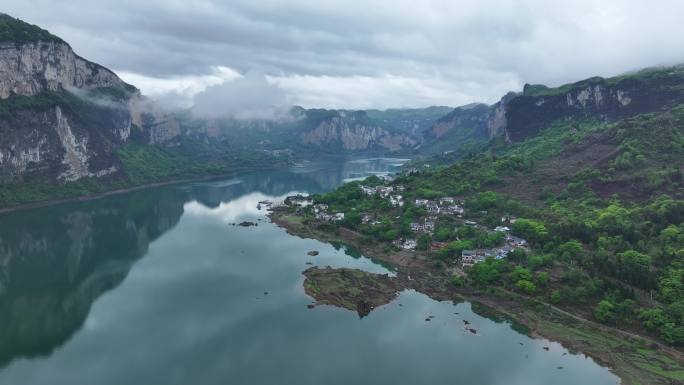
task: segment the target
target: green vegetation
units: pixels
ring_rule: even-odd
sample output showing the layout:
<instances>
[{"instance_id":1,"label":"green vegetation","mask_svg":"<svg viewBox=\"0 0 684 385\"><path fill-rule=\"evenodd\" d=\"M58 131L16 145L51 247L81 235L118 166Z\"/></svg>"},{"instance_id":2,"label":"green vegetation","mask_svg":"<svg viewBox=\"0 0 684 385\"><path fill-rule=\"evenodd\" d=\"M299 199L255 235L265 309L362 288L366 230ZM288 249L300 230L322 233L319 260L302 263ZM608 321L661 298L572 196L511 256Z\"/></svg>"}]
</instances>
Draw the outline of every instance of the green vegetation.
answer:
<instances>
[{"instance_id":1,"label":"green vegetation","mask_svg":"<svg viewBox=\"0 0 684 385\"><path fill-rule=\"evenodd\" d=\"M331 212L345 212L345 221L327 223L328 229L346 227L361 233L367 243L387 243L402 237L417 240L416 256L434 261L437 267L457 265L462 251L468 249L485 249L501 244L503 235L485 231L501 224L501 218L518 217L510 226L512 234L526 239L532 248L528 253L518 249L503 260L486 259L467 270L467 280L454 279L454 285L487 288L495 286L545 301L610 326L656 336L666 343L677 346L684 344L684 106L677 106L666 112L641 115L612 124L590 121L559 121L526 141L514 144L493 140L484 151L451 165L404 173L388 185L403 187L404 207L393 207L386 198L362 193L360 185L373 186L389 184L375 177L347 184L330 193L314 197L315 202L329 204ZM414 234L409 224L427 216L425 208L412 205L415 198L433 199L445 196L454 196L463 201L466 211L464 218L439 216L430 235ZM442 241L439 251L430 250L429 244ZM483 227L463 225L466 219L476 222ZM362 213L372 218L367 224L361 221Z\"/></svg>"},{"instance_id":2,"label":"green vegetation","mask_svg":"<svg viewBox=\"0 0 684 385\"><path fill-rule=\"evenodd\" d=\"M0 41L11 42L18 44L28 43L41 41L44 42L49 42L64 43L64 41L58 37L39 27L22 21L6 14L0 13Z\"/></svg>"},{"instance_id":3,"label":"green vegetation","mask_svg":"<svg viewBox=\"0 0 684 385\"><path fill-rule=\"evenodd\" d=\"M578 82L562 85L558 87L549 87L539 84L525 84L523 91L523 95L532 97L543 96L553 96L562 95L575 89L581 89L592 86L599 85L614 86L622 84L626 82L636 82L644 84L653 84L660 85L661 90L666 91L680 86L682 72L684 72L684 67L680 66L646 68L639 71L631 72L609 78L593 77Z\"/></svg>"}]
</instances>

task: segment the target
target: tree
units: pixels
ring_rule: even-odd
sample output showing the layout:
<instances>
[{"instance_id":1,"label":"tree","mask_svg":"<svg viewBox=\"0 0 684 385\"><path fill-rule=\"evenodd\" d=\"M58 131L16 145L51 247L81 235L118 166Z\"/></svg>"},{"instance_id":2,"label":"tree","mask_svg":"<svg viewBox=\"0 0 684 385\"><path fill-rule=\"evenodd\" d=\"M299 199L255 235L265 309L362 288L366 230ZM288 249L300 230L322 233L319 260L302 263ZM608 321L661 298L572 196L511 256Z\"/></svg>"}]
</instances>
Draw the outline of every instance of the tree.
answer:
<instances>
[{"instance_id":1,"label":"tree","mask_svg":"<svg viewBox=\"0 0 684 385\"><path fill-rule=\"evenodd\" d=\"M684 269L671 269L666 270L662 275L660 281L660 285L659 296L662 301L666 303L672 303L680 299L684 298Z\"/></svg>"},{"instance_id":2,"label":"tree","mask_svg":"<svg viewBox=\"0 0 684 385\"><path fill-rule=\"evenodd\" d=\"M638 252L634 250L629 250L622 253L618 254L618 273L620 278L630 283L641 287L648 288L650 285L650 268L651 260L650 256Z\"/></svg>"},{"instance_id":3,"label":"tree","mask_svg":"<svg viewBox=\"0 0 684 385\"><path fill-rule=\"evenodd\" d=\"M428 234L423 234L418 238L417 245L417 249L427 251L429 252L432 241L432 237Z\"/></svg>"},{"instance_id":4,"label":"tree","mask_svg":"<svg viewBox=\"0 0 684 385\"><path fill-rule=\"evenodd\" d=\"M528 280L522 279L517 281L515 285L518 290L530 295L534 293L536 291L536 287L535 284Z\"/></svg>"},{"instance_id":5,"label":"tree","mask_svg":"<svg viewBox=\"0 0 684 385\"><path fill-rule=\"evenodd\" d=\"M361 215L357 212L353 211L352 211L345 213L345 216L343 220L343 223L345 226L353 229L358 227L361 223Z\"/></svg>"},{"instance_id":6,"label":"tree","mask_svg":"<svg viewBox=\"0 0 684 385\"><path fill-rule=\"evenodd\" d=\"M658 308L650 308L646 309L642 309L639 313L638 317L646 328L652 331L658 331L664 324L668 322L668 318L662 310Z\"/></svg>"},{"instance_id":7,"label":"tree","mask_svg":"<svg viewBox=\"0 0 684 385\"><path fill-rule=\"evenodd\" d=\"M435 238L439 241L448 241L451 236L451 232L448 228L444 227L439 227L435 232Z\"/></svg>"},{"instance_id":8,"label":"tree","mask_svg":"<svg viewBox=\"0 0 684 385\"><path fill-rule=\"evenodd\" d=\"M529 219L518 219L512 226L511 230L515 234L532 242L538 243L539 244L543 243L548 235L548 232L545 226L541 223L537 221Z\"/></svg>"},{"instance_id":9,"label":"tree","mask_svg":"<svg viewBox=\"0 0 684 385\"><path fill-rule=\"evenodd\" d=\"M438 251L438 257L443 260L448 260L458 258L460 258L461 252L464 250L473 248L472 242L467 240L460 240L451 242L445 247Z\"/></svg>"},{"instance_id":10,"label":"tree","mask_svg":"<svg viewBox=\"0 0 684 385\"><path fill-rule=\"evenodd\" d=\"M545 286L548 284L549 280L549 274L546 272L539 272L536 274L535 281L541 286Z\"/></svg>"},{"instance_id":11,"label":"tree","mask_svg":"<svg viewBox=\"0 0 684 385\"><path fill-rule=\"evenodd\" d=\"M675 345L679 345L684 343L684 326L680 324L676 324L673 322L666 322L660 329L660 335L667 343Z\"/></svg>"},{"instance_id":12,"label":"tree","mask_svg":"<svg viewBox=\"0 0 684 385\"><path fill-rule=\"evenodd\" d=\"M570 262L572 264L580 260L583 254L584 254L584 250L581 243L575 240L570 240L558 246L557 251L559 256L562 260Z\"/></svg>"},{"instance_id":13,"label":"tree","mask_svg":"<svg viewBox=\"0 0 684 385\"><path fill-rule=\"evenodd\" d=\"M463 277L458 275L454 275L451 279L451 283L455 286L456 286L460 287L465 285L465 281Z\"/></svg>"},{"instance_id":14,"label":"tree","mask_svg":"<svg viewBox=\"0 0 684 385\"><path fill-rule=\"evenodd\" d=\"M517 282L521 280L525 280L530 281L532 277L532 276L531 272L527 269L523 267L519 266L516 266L512 272L510 274L510 278L512 282Z\"/></svg>"},{"instance_id":15,"label":"tree","mask_svg":"<svg viewBox=\"0 0 684 385\"><path fill-rule=\"evenodd\" d=\"M527 258L527 254L524 249L517 248L519 249L510 250L507 255L507 259L512 261L515 262L522 262L526 260Z\"/></svg>"},{"instance_id":16,"label":"tree","mask_svg":"<svg viewBox=\"0 0 684 385\"><path fill-rule=\"evenodd\" d=\"M496 260L488 257L484 262L480 262L471 267L468 273L469 276L476 285L486 285L498 282L508 267L507 263L503 260Z\"/></svg>"},{"instance_id":17,"label":"tree","mask_svg":"<svg viewBox=\"0 0 684 385\"><path fill-rule=\"evenodd\" d=\"M594 311L594 315L596 319L603 323L610 324L614 323L616 318L615 309L615 305L611 301L607 300L601 300L597 305Z\"/></svg>"}]
</instances>

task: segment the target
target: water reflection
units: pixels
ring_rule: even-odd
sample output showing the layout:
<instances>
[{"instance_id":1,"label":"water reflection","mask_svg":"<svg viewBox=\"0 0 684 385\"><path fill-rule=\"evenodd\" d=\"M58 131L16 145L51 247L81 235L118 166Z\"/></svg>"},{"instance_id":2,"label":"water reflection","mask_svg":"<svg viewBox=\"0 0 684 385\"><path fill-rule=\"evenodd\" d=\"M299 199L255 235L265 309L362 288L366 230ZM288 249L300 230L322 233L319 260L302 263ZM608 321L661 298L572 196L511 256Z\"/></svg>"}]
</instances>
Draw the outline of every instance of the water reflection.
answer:
<instances>
[{"instance_id":1,"label":"water reflection","mask_svg":"<svg viewBox=\"0 0 684 385\"><path fill-rule=\"evenodd\" d=\"M118 285L127 274L133 262L147 253L149 244L175 225L183 213L183 196L173 189L141 192L125 196L114 197L105 202L92 202L57 206L36 210L11 213L0 218L0 331L0 366L16 356L32 356L46 354L69 338L82 324L94 300L104 292Z\"/></svg>"},{"instance_id":2,"label":"water reflection","mask_svg":"<svg viewBox=\"0 0 684 385\"><path fill-rule=\"evenodd\" d=\"M97 298L123 281L135 261L147 254L150 243L175 226L183 214L216 216L227 222L242 216L260 214L256 207L259 200L281 198L293 192L320 192L328 190L367 167L370 173L387 172L397 166L397 160L375 160L367 161L310 163L293 169L250 174L225 181L192 184L141 191L88 202L67 204L11 213L0 216L0 366L4 366L14 358L47 355L70 338L83 324L93 303Z\"/></svg>"},{"instance_id":3,"label":"water reflection","mask_svg":"<svg viewBox=\"0 0 684 385\"><path fill-rule=\"evenodd\" d=\"M267 221L256 207L258 200L279 198L293 191L321 192L352 176L364 162L342 165L307 164L292 170L245 175L229 180L169 187L119 196L86 203L65 205L0 216L0 344L3 366L0 372L0 384L102 385L195 384L347 384L351 383L408 384L574 385L578 383L615 384L615 377L592 361L570 354L558 344L529 339L511 330L508 323L501 324L476 315L468 303L437 302L411 290L359 321L356 313L332 307L307 308L312 299L304 294L302 271L310 265L357 268L376 273L390 272L349 247L294 237ZM228 223L261 220L258 227L242 228ZM479 331L476 336L462 330L465 318ZM378 172L375 161L370 161L369 172ZM315 258L307 255L309 250L321 251Z\"/></svg>"}]
</instances>

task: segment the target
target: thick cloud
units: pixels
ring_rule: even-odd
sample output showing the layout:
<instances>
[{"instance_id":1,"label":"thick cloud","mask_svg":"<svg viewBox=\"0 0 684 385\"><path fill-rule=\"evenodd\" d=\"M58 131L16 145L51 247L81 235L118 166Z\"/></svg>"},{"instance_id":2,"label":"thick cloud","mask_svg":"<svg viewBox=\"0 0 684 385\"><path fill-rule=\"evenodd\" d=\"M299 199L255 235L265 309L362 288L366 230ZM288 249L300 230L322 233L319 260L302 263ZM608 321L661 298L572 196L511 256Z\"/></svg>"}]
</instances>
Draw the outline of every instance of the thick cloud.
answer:
<instances>
[{"instance_id":1,"label":"thick cloud","mask_svg":"<svg viewBox=\"0 0 684 385\"><path fill-rule=\"evenodd\" d=\"M273 119L284 115L290 105L284 92L281 88L269 81L264 75L250 72L243 77L216 85L211 86L194 96L194 102L193 113L198 116L213 118L220 117L230 117L238 119Z\"/></svg>"},{"instance_id":2,"label":"thick cloud","mask_svg":"<svg viewBox=\"0 0 684 385\"><path fill-rule=\"evenodd\" d=\"M153 83L170 85L170 95L188 98L212 84L219 67L243 74L252 71L265 74L286 93L290 101L308 106L343 107L421 106L428 104L458 105L474 101L493 102L508 90L521 88L525 82L555 85L594 75L607 76L648 66L684 62L684 46L679 41L684 32L684 2L678 0L645 2L638 0L581 0L564 2L540 0L427 0L423 1L391 0L361 1L255 0L115 0L55 2L51 0L3 0L3 11L49 29L72 43L78 53L122 73L145 91L154 90Z\"/></svg>"}]
</instances>

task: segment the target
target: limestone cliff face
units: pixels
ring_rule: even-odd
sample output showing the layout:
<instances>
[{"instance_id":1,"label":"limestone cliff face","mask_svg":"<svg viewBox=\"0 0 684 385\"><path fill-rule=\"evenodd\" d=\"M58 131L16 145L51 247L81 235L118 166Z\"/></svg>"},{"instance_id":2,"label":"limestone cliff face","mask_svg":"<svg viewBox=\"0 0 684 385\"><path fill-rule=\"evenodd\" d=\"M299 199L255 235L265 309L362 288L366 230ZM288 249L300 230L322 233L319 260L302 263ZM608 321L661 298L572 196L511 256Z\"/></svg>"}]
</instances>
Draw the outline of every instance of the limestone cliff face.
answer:
<instances>
[{"instance_id":1,"label":"limestone cliff face","mask_svg":"<svg viewBox=\"0 0 684 385\"><path fill-rule=\"evenodd\" d=\"M126 85L114 73L103 67L88 61L76 55L67 43L55 41L42 41L20 44L5 41L0 43L0 98L7 99L12 93L25 96L32 96L44 91L57 91L72 87L88 89L90 88L122 86Z\"/></svg>"},{"instance_id":2,"label":"limestone cliff face","mask_svg":"<svg viewBox=\"0 0 684 385\"><path fill-rule=\"evenodd\" d=\"M0 41L0 183L18 183L31 179L55 180L67 182L89 177L103 177L119 173L122 165L115 151L130 138L134 118L139 115L135 106L142 103L138 90L125 83L109 70L76 55L67 43L41 29L0 13L1 36L19 36L14 40Z\"/></svg>"},{"instance_id":3,"label":"limestone cliff face","mask_svg":"<svg viewBox=\"0 0 684 385\"><path fill-rule=\"evenodd\" d=\"M367 119L364 112L358 111L352 114L341 112L337 115L323 120L312 129L301 133L301 139L303 144L322 147L327 146L331 148L338 147L349 151L372 150L384 150L397 151L415 145L417 141L405 133L393 133Z\"/></svg>"},{"instance_id":4,"label":"limestone cliff face","mask_svg":"<svg viewBox=\"0 0 684 385\"><path fill-rule=\"evenodd\" d=\"M684 103L684 65L675 67L651 69L607 79L596 77L555 88L549 88L542 85L526 85L522 93L508 93L498 102L490 106L480 105L459 107L436 122L426 134L424 147L430 147L442 150L455 150L463 143L474 140L484 140L502 136L508 141L520 141L535 135L558 120L569 119L577 120L593 119L605 122L612 122L640 114L666 110L677 104Z\"/></svg>"},{"instance_id":5,"label":"limestone cliff face","mask_svg":"<svg viewBox=\"0 0 684 385\"><path fill-rule=\"evenodd\" d=\"M84 177L101 177L113 174L120 170L120 162L115 153L116 148L125 142L129 137L131 128L131 118L127 111L91 106L90 113L98 118L93 121L86 121L72 110L59 105L41 109L27 109L16 111L14 115L0 120L0 183L15 183L36 177L40 177L65 181L74 181Z\"/></svg>"},{"instance_id":6,"label":"limestone cliff face","mask_svg":"<svg viewBox=\"0 0 684 385\"><path fill-rule=\"evenodd\" d=\"M594 78L552 89L541 86L526 85L522 94L510 100L506 108L506 119L505 132L512 141L522 140L535 134L558 119L595 119L606 122L612 122L639 114L665 110L684 101L684 68L680 67L645 70L635 74L630 74L610 79Z\"/></svg>"}]
</instances>

